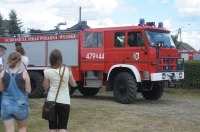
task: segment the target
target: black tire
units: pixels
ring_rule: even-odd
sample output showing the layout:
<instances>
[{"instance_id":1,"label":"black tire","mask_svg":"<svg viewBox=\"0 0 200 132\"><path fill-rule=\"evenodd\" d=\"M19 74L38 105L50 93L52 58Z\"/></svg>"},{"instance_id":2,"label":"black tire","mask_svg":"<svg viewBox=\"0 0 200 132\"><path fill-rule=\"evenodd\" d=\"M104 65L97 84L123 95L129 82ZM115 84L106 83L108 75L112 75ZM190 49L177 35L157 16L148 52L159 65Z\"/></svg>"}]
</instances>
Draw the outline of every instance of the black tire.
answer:
<instances>
[{"instance_id":1,"label":"black tire","mask_svg":"<svg viewBox=\"0 0 200 132\"><path fill-rule=\"evenodd\" d=\"M150 88L151 86L152 88L152 90L150 91L143 91L142 94L145 99L152 100L157 100L163 95L164 89L164 83L162 82L152 82L154 83L150 83L149 86L145 86Z\"/></svg>"},{"instance_id":2,"label":"black tire","mask_svg":"<svg viewBox=\"0 0 200 132\"><path fill-rule=\"evenodd\" d=\"M93 96L97 95L98 91L99 93L100 88L88 88L80 87L79 89L80 93L84 96Z\"/></svg>"},{"instance_id":3,"label":"black tire","mask_svg":"<svg viewBox=\"0 0 200 132\"><path fill-rule=\"evenodd\" d=\"M29 95L30 98L39 98L44 97L44 92L43 83L44 77L39 72L31 71L29 73L28 71L31 83L31 93Z\"/></svg>"},{"instance_id":4,"label":"black tire","mask_svg":"<svg viewBox=\"0 0 200 132\"><path fill-rule=\"evenodd\" d=\"M121 72L123 73L120 73L115 77L113 85L114 87L114 95L117 101L118 102L124 104L130 104L134 102L136 98L137 90L137 84L133 76L130 74L126 72Z\"/></svg>"}]
</instances>

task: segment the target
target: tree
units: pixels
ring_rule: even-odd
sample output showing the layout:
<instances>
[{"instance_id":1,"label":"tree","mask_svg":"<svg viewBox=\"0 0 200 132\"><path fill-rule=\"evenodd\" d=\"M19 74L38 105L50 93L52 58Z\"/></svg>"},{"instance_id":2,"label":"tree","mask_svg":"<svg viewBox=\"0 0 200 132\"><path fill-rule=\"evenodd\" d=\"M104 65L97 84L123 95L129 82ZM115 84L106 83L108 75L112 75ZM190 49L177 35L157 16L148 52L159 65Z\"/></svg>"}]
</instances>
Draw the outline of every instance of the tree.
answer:
<instances>
[{"instance_id":1,"label":"tree","mask_svg":"<svg viewBox=\"0 0 200 132\"><path fill-rule=\"evenodd\" d=\"M1 13L0 14L0 35L3 35L3 29L4 31L3 26L3 17Z\"/></svg>"},{"instance_id":2,"label":"tree","mask_svg":"<svg viewBox=\"0 0 200 132\"><path fill-rule=\"evenodd\" d=\"M178 35L171 35L173 41L177 49L179 49L182 43L183 42L178 41Z\"/></svg>"},{"instance_id":3,"label":"tree","mask_svg":"<svg viewBox=\"0 0 200 132\"><path fill-rule=\"evenodd\" d=\"M10 35L11 34L20 34L21 33L21 29L22 25L21 27L22 21L21 23L19 19L18 21L17 15L14 9L13 8L9 14L9 17L10 19L8 27Z\"/></svg>"}]
</instances>

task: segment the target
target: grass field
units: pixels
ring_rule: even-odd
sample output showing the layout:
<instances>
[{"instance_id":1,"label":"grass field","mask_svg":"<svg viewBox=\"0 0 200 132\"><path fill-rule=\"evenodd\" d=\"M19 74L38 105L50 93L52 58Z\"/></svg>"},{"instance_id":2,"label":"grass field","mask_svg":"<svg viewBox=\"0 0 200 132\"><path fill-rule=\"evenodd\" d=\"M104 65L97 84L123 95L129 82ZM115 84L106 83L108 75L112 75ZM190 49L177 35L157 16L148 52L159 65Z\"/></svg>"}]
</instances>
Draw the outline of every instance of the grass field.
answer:
<instances>
[{"instance_id":1,"label":"grass field","mask_svg":"<svg viewBox=\"0 0 200 132\"><path fill-rule=\"evenodd\" d=\"M70 117L68 125L68 131L71 132L121 132L121 131L128 132L158 132L162 131L167 132L185 132L200 132L200 90L169 89L166 89L162 98L156 101L150 101L143 99L141 95L139 94L134 104L124 105L116 102L112 92L104 92L103 88L96 97L83 97L78 91L72 96L71 101L71 108ZM47 121L43 120L41 117L42 106L44 101L44 97L40 99L29 99L30 109L30 114L28 126L28 132L48 132L48 125ZM4 132L3 121L0 118L0 132Z\"/></svg>"}]
</instances>

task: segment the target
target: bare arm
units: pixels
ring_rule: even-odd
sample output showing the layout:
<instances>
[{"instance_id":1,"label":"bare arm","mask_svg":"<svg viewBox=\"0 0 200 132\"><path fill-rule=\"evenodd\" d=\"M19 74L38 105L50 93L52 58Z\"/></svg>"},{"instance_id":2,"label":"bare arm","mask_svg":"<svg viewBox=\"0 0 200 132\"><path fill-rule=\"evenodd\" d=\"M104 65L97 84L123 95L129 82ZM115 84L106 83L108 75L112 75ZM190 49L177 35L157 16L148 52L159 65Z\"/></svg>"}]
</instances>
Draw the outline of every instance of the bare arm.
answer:
<instances>
[{"instance_id":1,"label":"bare arm","mask_svg":"<svg viewBox=\"0 0 200 132\"><path fill-rule=\"evenodd\" d=\"M69 69L70 74L69 78L69 82L72 87L77 87L77 84L74 78L70 68Z\"/></svg>"},{"instance_id":2,"label":"bare arm","mask_svg":"<svg viewBox=\"0 0 200 132\"><path fill-rule=\"evenodd\" d=\"M0 65L0 72L3 71L3 68L1 64Z\"/></svg>"},{"instance_id":3,"label":"bare arm","mask_svg":"<svg viewBox=\"0 0 200 132\"><path fill-rule=\"evenodd\" d=\"M44 77L44 79L43 86L46 91L48 90L50 86L50 82L49 79L48 79Z\"/></svg>"},{"instance_id":4,"label":"bare arm","mask_svg":"<svg viewBox=\"0 0 200 132\"><path fill-rule=\"evenodd\" d=\"M23 74L25 81L25 90L28 94L32 91L31 90L30 77L29 76L26 70L25 72L24 70Z\"/></svg>"},{"instance_id":5,"label":"bare arm","mask_svg":"<svg viewBox=\"0 0 200 132\"><path fill-rule=\"evenodd\" d=\"M0 91L3 92L4 88L3 87L2 80L5 70L1 72L0 75Z\"/></svg>"}]
</instances>

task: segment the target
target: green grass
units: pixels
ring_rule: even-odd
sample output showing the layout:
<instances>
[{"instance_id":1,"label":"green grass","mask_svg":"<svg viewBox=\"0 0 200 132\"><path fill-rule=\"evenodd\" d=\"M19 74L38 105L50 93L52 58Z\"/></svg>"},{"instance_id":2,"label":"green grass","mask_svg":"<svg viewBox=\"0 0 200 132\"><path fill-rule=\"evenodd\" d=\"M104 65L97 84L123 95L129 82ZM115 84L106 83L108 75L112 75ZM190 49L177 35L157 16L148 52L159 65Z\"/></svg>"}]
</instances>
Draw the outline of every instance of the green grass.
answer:
<instances>
[{"instance_id":1,"label":"green grass","mask_svg":"<svg viewBox=\"0 0 200 132\"><path fill-rule=\"evenodd\" d=\"M46 132L48 127L47 121L46 121L41 118L42 106L44 101L43 97L42 99L29 99L29 112L30 114L28 122L28 132ZM1 118L0 120L0 132L4 132L4 128L3 123ZM17 124L16 126L16 132L17 130Z\"/></svg>"},{"instance_id":2,"label":"green grass","mask_svg":"<svg viewBox=\"0 0 200 132\"><path fill-rule=\"evenodd\" d=\"M200 99L200 89L189 89L175 88L166 88L164 94L167 94L168 96L181 97L193 98Z\"/></svg>"},{"instance_id":3,"label":"green grass","mask_svg":"<svg viewBox=\"0 0 200 132\"><path fill-rule=\"evenodd\" d=\"M186 111L181 111L189 107L182 105L181 106L186 108L178 108L179 99L191 99L195 101L195 102L199 102L200 98L200 90L190 89L191 90L183 89L165 89L164 95L160 100L156 101L148 101L142 98L142 96L138 94L138 100L133 104L126 105L117 103L114 97L112 92L105 92L101 90L96 97L83 97L78 91L72 96L71 101L71 108L69 121L68 126L70 132L122 132L120 131L129 132L133 131L140 132L154 131L158 132L163 130L167 132L170 131L174 132L179 131L193 131L197 132L195 128L200 129L200 120L197 116L196 119L190 119L187 117L191 117L190 112ZM41 119L42 106L44 101L44 97L39 99L29 99L30 109L30 115L28 123L28 132L48 132L48 121ZM4 128L2 120L0 118L0 132L4 132ZM182 101L179 103L183 103L186 101ZM177 97L178 100L174 101ZM184 117L178 117L182 115ZM178 107L176 110L175 107ZM198 114L198 111L195 113Z\"/></svg>"}]
</instances>

